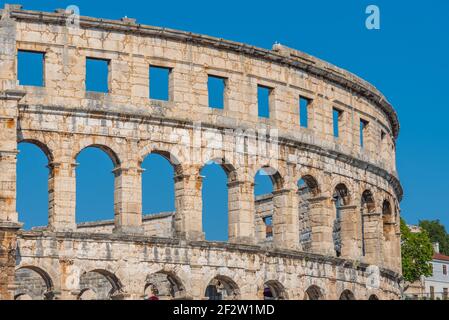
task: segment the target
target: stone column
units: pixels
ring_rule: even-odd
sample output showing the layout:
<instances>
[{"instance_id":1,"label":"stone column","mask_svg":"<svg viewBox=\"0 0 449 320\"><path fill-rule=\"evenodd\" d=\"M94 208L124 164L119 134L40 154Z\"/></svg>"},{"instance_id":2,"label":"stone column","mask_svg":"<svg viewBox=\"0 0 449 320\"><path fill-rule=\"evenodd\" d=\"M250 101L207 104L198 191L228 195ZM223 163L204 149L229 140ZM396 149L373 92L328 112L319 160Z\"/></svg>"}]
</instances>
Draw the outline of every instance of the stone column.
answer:
<instances>
[{"instance_id":1,"label":"stone column","mask_svg":"<svg viewBox=\"0 0 449 320\"><path fill-rule=\"evenodd\" d=\"M365 262L369 264L379 265L381 264L382 248L381 235L382 237L382 221L380 213L363 213L362 217L363 221L364 228L365 254Z\"/></svg>"},{"instance_id":2,"label":"stone column","mask_svg":"<svg viewBox=\"0 0 449 320\"><path fill-rule=\"evenodd\" d=\"M330 201L330 198L325 196L320 196L308 199L309 203L309 209L311 233L311 252L325 255L334 255L333 230L332 210Z\"/></svg>"},{"instance_id":3,"label":"stone column","mask_svg":"<svg viewBox=\"0 0 449 320\"><path fill-rule=\"evenodd\" d=\"M251 244L255 243L255 217L254 194L254 185L253 181L233 181L228 183L228 197L229 227L229 242L236 243L244 243Z\"/></svg>"},{"instance_id":4,"label":"stone column","mask_svg":"<svg viewBox=\"0 0 449 320\"><path fill-rule=\"evenodd\" d=\"M80 281L81 271L78 267L74 265L74 261L70 259L64 258L59 259L59 267L60 281L59 285L60 291L55 294L55 300L77 300L81 292L80 289Z\"/></svg>"},{"instance_id":5,"label":"stone column","mask_svg":"<svg viewBox=\"0 0 449 320\"><path fill-rule=\"evenodd\" d=\"M346 205L339 208L341 216L340 220L341 228L341 254L342 258L353 259L359 259L361 255L360 240L360 235L358 223L359 219L360 213L356 205Z\"/></svg>"},{"instance_id":6,"label":"stone column","mask_svg":"<svg viewBox=\"0 0 449 320\"><path fill-rule=\"evenodd\" d=\"M49 164L50 173L49 180L49 229L56 231L72 231L76 230L76 219L75 215L76 205L76 163L68 159L61 159L61 161L54 161Z\"/></svg>"},{"instance_id":7,"label":"stone column","mask_svg":"<svg viewBox=\"0 0 449 320\"><path fill-rule=\"evenodd\" d=\"M178 237L189 240L204 240L204 233L202 227L202 177L201 179L199 168L194 166L184 168L184 172L180 173L175 176L175 204L176 210L174 224L176 235Z\"/></svg>"},{"instance_id":8,"label":"stone column","mask_svg":"<svg viewBox=\"0 0 449 320\"><path fill-rule=\"evenodd\" d=\"M130 163L126 164L122 164L114 169L113 172L115 177L114 184L114 206L115 226L113 232L120 233L133 233L138 234L143 233L142 220L142 186L141 177L142 169L135 163Z\"/></svg>"},{"instance_id":9,"label":"stone column","mask_svg":"<svg viewBox=\"0 0 449 320\"><path fill-rule=\"evenodd\" d=\"M299 200L296 190L292 189L281 189L283 190L273 191L273 198L274 209L273 218L273 243L275 247L287 249L297 249L299 246L299 210L298 206Z\"/></svg>"}]
</instances>

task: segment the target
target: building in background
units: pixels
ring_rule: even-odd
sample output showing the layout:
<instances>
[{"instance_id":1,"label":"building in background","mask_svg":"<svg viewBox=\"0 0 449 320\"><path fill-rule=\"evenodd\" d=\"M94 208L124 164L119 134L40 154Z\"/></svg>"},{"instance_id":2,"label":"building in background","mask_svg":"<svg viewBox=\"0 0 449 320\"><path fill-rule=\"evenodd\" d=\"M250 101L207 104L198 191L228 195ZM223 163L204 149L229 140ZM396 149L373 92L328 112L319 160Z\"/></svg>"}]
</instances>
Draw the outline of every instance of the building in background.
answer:
<instances>
[{"instance_id":1,"label":"building in background","mask_svg":"<svg viewBox=\"0 0 449 320\"><path fill-rule=\"evenodd\" d=\"M422 276L420 280L410 284L408 286L404 292L404 299L414 299L449 300L449 257L440 253L439 248L439 243L434 243L434 255L432 261L432 276L426 277ZM409 227L413 232L421 232L418 226L416 230Z\"/></svg>"}]
</instances>

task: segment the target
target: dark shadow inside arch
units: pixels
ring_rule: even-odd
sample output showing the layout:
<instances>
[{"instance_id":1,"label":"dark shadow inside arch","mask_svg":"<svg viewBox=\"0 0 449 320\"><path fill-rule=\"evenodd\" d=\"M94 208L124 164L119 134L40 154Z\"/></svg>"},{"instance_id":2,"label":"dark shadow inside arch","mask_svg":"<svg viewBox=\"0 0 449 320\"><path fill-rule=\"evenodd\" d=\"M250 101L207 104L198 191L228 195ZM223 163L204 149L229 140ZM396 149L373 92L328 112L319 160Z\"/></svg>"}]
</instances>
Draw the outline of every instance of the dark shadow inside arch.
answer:
<instances>
[{"instance_id":1,"label":"dark shadow inside arch","mask_svg":"<svg viewBox=\"0 0 449 320\"><path fill-rule=\"evenodd\" d=\"M15 300L51 300L54 298L53 289L53 283L49 275L43 270L39 268L31 266L23 267L15 271L15 282L16 288L14 294Z\"/></svg>"},{"instance_id":2,"label":"dark shadow inside arch","mask_svg":"<svg viewBox=\"0 0 449 320\"><path fill-rule=\"evenodd\" d=\"M228 241L228 178L230 173L229 168L224 165L225 162L220 160L213 160L207 162L205 166L201 169L200 174L202 177L202 218L203 228L205 235L205 239L211 241Z\"/></svg>"},{"instance_id":3,"label":"dark shadow inside arch","mask_svg":"<svg viewBox=\"0 0 449 320\"><path fill-rule=\"evenodd\" d=\"M161 271L152 274L147 277L144 290L144 300L164 300L179 299L184 297L185 293L185 287L177 276L170 272Z\"/></svg>"},{"instance_id":4,"label":"dark shadow inside arch","mask_svg":"<svg viewBox=\"0 0 449 320\"><path fill-rule=\"evenodd\" d=\"M348 205L350 202L350 196L348 188L342 183L336 186L333 193L333 198L335 209L334 221L333 226L333 236L334 248L336 256L339 257L341 256L341 245L342 247L341 238L341 207Z\"/></svg>"},{"instance_id":5,"label":"dark shadow inside arch","mask_svg":"<svg viewBox=\"0 0 449 320\"><path fill-rule=\"evenodd\" d=\"M116 155L110 149L93 145L83 149L76 157L76 161L78 165L76 169L76 222L81 223L108 220L114 220L114 177L113 170L119 163ZM112 231L112 224L111 229L106 231Z\"/></svg>"},{"instance_id":6,"label":"dark shadow inside arch","mask_svg":"<svg viewBox=\"0 0 449 320\"><path fill-rule=\"evenodd\" d=\"M24 229L28 230L34 227L45 227L48 225L49 203L48 193L49 185L49 171L48 166L52 160L51 154L45 145L37 141L25 140L18 144L19 155L17 155L17 172L16 183L17 193L16 206L20 222L24 223Z\"/></svg>"},{"instance_id":7,"label":"dark shadow inside arch","mask_svg":"<svg viewBox=\"0 0 449 320\"><path fill-rule=\"evenodd\" d=\"M306 175L299 180L297 184L298 188L299 208L298 207L299 219L299 235L301 247L301 251L310 251L312 243L311 234L310 211L310 204L309 200L314 197L318 196L319 192L318 184L315 178L309 175Z\"/></svg>"},{"instance_id":8,"label":"dark shadow inside arch","mask_svg":"<svg viewBox=\"0 0 449 320\"><path fill-rule=\"evenodd\" d=\"M117 298L120 292L122 285L118 278L113 274L108 271L100 269L96 269L88 272L83 273L80 277L80 293L78 297L79 300L112 300Z\"/></svg>"},{"instance_id":9,"label":"dark shadow inside arch","mask_svg":"<svg viewBox=\"0 0 449 320\"><path fill-rule=\"evenodd\" d=\"M386 199L383 203L382 209L382 213L383 231L384 239L388 241L391 240L392 236L394 232L394 217L392 213L392 210L390 202Z\"/></svg>"},{"instance_id":10,"label":"dark shadow inside arch","mask_svg":"<svg viewBox=\"0 0 449 320\"><path fill-rule=\"evenodd\" d=\"M366 249L365 228L365 215L371 213L375 212L375 203L373 195L371 191L367 190L366 190L362 193L361 202L361 228L362 256L366 256Z\"/></svg>"},{"instance_id":11,"label":"dark shadow inside arch","mask_svg":"<svg viewBox=\"0 0 449 320\"><path fill-rule=\"evenodd\" d=\"M223 276L217 276L211 280L208 285L205 292L205 297L209 300L234 300L239 299L240 294L238 287L235 282L231 279L227 277Z\"/></svg>"},{"instance_id":12,"label":"dark shadow inside arch","mask_svg":"<svg viewBox=\"0 0 449 320\"><path fill-rule=\"evenodd\" d=\"M169 153L154 152L146 156L140 167L144 170L142 173L142 211L143 215L165 212L175 212L175 186L174 182L175 170L174 164L171 163Z\"/></svg>"},{"instance_id":13,"label":"dark shadow inside arch","mask_svg":"<svg viewBox=\"0 0 449 320\"><path fill-rule=\"evenodd\" d=\"M304 298L306 300L321 300L324 298L323 295L322 289L315 285L312 285L306 290Z\"/></svg>"},{"instance_id":14,"label":"dark shadow inside arch","mask_svg":"<svg viewBox=\"0 0 449 320\"><path fill-rule=\"evenodd\" d=\"M283 300L287 299L287 298L284 287L283 288L282 284L277 281L268 281L264 283L263 294L264 300Z\"/></svg>"},{"instance_id":15,"label":"dark shadow inside arch","mask_svg":"<svg viewBox=\"0 0 449 320\"><path fill-rule=\"evenodd\" d=\"M341 294L339 300L355 300L355 297L353 293L351 292L353 291L348 290L344 290Z\"/></svg>"}]
</instances>

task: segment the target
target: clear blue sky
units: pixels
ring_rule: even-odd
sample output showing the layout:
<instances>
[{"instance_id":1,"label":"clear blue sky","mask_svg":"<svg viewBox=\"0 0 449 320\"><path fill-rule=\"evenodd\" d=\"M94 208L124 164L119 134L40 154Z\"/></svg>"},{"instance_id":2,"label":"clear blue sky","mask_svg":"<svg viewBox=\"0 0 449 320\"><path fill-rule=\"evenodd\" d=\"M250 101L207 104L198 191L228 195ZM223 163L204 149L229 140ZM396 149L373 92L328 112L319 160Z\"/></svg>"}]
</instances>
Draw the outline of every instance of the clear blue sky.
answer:
<instances>
[{"instance_id":1,"label":"clear blue sky","mask_svg":"<svg viewBox=\"0 0 449 320\"><path fill-rule=\"evenodd\" d=\"M116 19L126 16L136 18L141 23L178 29L220 37L270 49L275 41L306 52L349 70L370 82L383 92L398 112L401 126L397 149L398 169L405 193L401 206L403 215L409 223L416 223L420 219L440 219L449 230L449 171L447 167L449 163L449 2L445 0L411 1L363 0L331 1L221 1L108 1L38 1L25 0L13 2L23 4L26 9L51 10L73 4L79 5L82 15ZM112 218L112 164L106 156L95 150L87 150L79 156L78 220L93 220L101 218ZM22 219L29 226L46 223L46 162L44 158L36 158L33 147L21 146L22 153L19 157L19 210ZM224 173L210 165L202 171L206 177L204 193L212 197L205 201L206 219L206 233L209 238L223 239L226 233L226 198ZM167 182L172 170L161 159L147 159L145 165L149 167L144 178L144 213L173 209L172 182ZM365 26L365 7L370 4L379 5L381 17L381 30L367 30ZM266 187L265 183L259 182L258 188ZM92 182L92 171L97 175Z\"/></svg>"}]
</instances>

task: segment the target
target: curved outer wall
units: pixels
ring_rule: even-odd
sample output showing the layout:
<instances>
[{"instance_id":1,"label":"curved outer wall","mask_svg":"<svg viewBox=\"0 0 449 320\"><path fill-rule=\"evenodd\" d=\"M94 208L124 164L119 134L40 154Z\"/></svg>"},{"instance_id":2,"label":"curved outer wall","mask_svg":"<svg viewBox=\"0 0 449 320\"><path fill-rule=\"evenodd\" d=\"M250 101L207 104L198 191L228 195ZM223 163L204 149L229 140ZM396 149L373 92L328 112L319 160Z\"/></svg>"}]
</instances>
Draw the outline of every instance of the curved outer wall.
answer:
<instances>
[{"instance_id":1,"label":"curved outer wall","mask_svg":"<svg viewBox=\"0 0 449 320\"><path fill-rule=\"evenodd\" d=\"M395 145L400 126L395 111L378 90L352 74L313 57L281 45L266 50L211 37L141 25L128 18L117 21L81 17L79 29L66 25L67 14L60 10L54 13L26 11L17 6L5 5L0 22L0 216L1 260L0 298L7 299L14 296L14 269L35 266L50 276L55 298L75 299L80 291L78 278L84 272L95 269L109 270L121 283L121 298L138 299L143 293L141 276L164 270L176 274L185 287L185 297L201 299L210 279L217 275L231 278L238 288L240 298L260 299L264 283L272 280L282 284L288 298L302 299L310 285L320 287L324 298L335 299L347 288L359 299L366 299L372 294L387 299L399 297L400 269L399 203L402 197L402 189L396 173ZM109 226L93 230L75 224L76 188L76 155L88 146L96 146L108 153L115 165L114 220ZM35 143L46 153L49 163L49 226L28 232L22 231L16 210L15 176L17 144L22 141ZM229 206L229 244L205 242L202 228L201 169L208 160L224 160L222 165L228 176ZM175 168L176 212L160 220L142 220L141 161L152 152L165 156ZM44 87L20 86L17 80L17 50L45 52ZM109 60L109 92L104 94L85 91L85 57ZM149 65L170 68L169 101L149 100ZM271 199L254 199L254 175L263 167L273 168L274 191ZM208 106L208 75L225 78L224 109L213 109ZM258 118L257 86L271 87L269 118ZM307 210L302 214L297 183L301 178L314 182L313 196L307 200ZM333 230L336 217L336 197L343 195L344 201L339 205L341 253L336 256ZM308 98L308 129L299 126L299 97ZM273 238L268 242L263 231L263 215L273 216ZM340 110L340 136L333 137L333 108ZM370 287L372 265L379 268L378 285ZM359 120L365 121L364 146L360 145ZM303 241L304 227L308 236L307 246Z\"/></svg>"}]
</instances>

